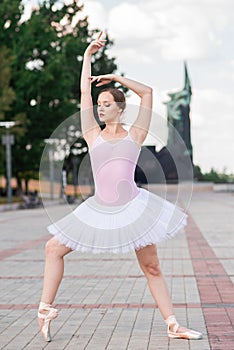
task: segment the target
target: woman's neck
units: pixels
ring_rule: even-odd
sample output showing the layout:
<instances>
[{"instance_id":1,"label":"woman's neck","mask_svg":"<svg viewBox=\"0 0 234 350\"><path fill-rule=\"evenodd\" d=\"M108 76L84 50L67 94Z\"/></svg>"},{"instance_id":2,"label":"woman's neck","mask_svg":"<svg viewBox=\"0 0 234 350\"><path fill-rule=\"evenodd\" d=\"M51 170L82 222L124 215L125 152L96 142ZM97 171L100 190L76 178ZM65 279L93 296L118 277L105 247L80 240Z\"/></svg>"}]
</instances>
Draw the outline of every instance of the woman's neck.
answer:
<instances>
[{"instance_id":1,"label":"woman's neck","mask_svg":"<svg viewBox=\"0 0 234 350\"><path fill-rule=\"evenodd\" d=\"M105 132L108 134L109 134L113 135L126 133L126 131L122 126L122 125L118 123L114 124L113 123L111 124L106 124L105 128L102 130Z\"/></svg>"}]
</instances>

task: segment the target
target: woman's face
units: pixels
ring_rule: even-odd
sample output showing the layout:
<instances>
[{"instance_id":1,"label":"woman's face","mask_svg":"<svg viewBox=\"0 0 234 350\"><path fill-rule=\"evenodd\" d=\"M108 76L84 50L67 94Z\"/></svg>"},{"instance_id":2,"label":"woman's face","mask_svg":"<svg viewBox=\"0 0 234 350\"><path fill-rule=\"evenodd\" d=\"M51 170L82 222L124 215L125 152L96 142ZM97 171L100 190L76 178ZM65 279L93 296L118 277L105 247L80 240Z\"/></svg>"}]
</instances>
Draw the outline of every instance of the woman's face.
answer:
<instances>
[{"instance_id":1,"label":"woman's face","mask_svg":"<svg viewBox=\"0 0 234 350\"><path fill-rule=\"evenodd\" d=\"M107 122L115 121L119 121L122 110L118 106L118 105L114 100L114 98L111 93L107 91L108 92L103 92L99 94L98 99L98 106L97 108L98 114L100 121Z\"/></svg>"}]
</instances>

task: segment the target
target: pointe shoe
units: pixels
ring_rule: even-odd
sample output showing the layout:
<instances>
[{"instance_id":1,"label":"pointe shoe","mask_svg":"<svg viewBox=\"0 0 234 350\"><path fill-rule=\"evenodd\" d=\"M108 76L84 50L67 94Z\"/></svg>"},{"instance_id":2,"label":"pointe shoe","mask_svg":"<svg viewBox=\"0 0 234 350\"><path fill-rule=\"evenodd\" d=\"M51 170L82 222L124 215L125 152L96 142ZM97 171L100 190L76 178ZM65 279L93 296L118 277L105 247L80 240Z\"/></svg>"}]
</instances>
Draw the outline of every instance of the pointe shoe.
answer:
<instances>
[{"instance_id":1,"label":"pointe shoe","mask_svg":"<svg viewBox=\"0 0 234 350\"><path fill-rule=\"evenodd\" d=\"M51 306L52 305L41 302L40 303L38 313L38 318L44 320L44 322L40 330L46 342L51 342L52 339L50 333L50 322L58 316L58 310L51 307ZM42 313L43 310L46 313Z\"/></svg>"},{"instance_id":2,"label":"pointe shoe","mask_svg":"<svg viewBox=\"0 0 234 350\"><path fill-rule=\"evenodd\" d=\"M178 331L180 326L177 321L174 315L170 316L165 320L165 322L167 325L167 333L169 338L178 338L191 340L195 340L202 339L202 333L189 329L188 329L185 331L184 332Z\"/></svg>"}]
</instances>

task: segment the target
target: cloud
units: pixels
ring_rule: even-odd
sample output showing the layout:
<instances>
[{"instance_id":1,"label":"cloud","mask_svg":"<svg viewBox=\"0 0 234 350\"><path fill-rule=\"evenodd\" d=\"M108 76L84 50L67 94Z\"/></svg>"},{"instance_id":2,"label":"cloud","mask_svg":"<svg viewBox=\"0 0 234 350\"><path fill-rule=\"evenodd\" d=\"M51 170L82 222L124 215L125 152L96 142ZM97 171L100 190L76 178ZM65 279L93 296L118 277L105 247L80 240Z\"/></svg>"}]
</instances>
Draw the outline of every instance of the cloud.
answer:
<instances>
[{"instance_id":1,"label":"cloud","mask_svg":"<svg viewBox=\"0 0 234 350\"><path fill-rule=\"evenodd\" d=\"M141 3L136 4L136 5L125 2L114 7L110 12L108 18L108 26L112 35L118 40L126 40L137 39L139 44L142 43L139 41L152 37L154 33L156 25L153 17L149 16L146 10L145 12L146 5Z\"/></svg>"},{"instance_id":2,"label":"cloud","mask_svg":"<svg viewBox=\"0 0 234 350\"><path fill-rule=\"evenodd\" d=\"M194 111L200 115L203 115L203 119L207 124L211 125L215 124L216 126L221 124L226 127L230 130L229 123L233 121L233 116L234 104L233 95L232 91L228 92L224 92L216 89L202 89L198 90L194 89L193 92L193 99L191 107Z\"/></svg>"},{"instance_id":3,"label":"cloud","mask_svg":"<svg viewBox=\"0 0 234 350\"><path fill-rule=\"evenodd\" d=\"M231 14L234 10L234 4L228 0L192 0L188 1L182 0L175 2L174 0L156 1L152 0L146 1L138 1L134 3L125 1L120 2L108 11L105 8L99 1L84 1L84 12L89 15L89 19L91 28L98 27L101 29L107 29L111 35L116 41L116 45L119 50L130 46L139 49L149 56L156 50L158 55L167 60L198 59L214 56L221 49L222 43L222 34L231 24Z\"/></svg>"},{"instance_id":4,"label":"cloud","mask_svg":"<svg viewBox=\"0 0 234 350\"><path fill-rule=\"evenodd\" d=\"M192 143L194 147L194 159L195 163L200 165L203 170L208 171L211 167L215 167L217 170L222 171L225 165L230 171L234 172L234 140L233 133L234 127L233 118L234 102L231 90L227 93L214 89L201 89L199 90L195 90L193 96L191 118L191 133Z\"/></svg>"},{"instance_id":5,"label":"cloud","mask_svg":"<svg viewBox=\"0 0 234 350\"><path fill-rule=\"evenodd\" d=\"M104 31L107 27L106 28L107 22L107 12L105 8L101 3L97 1L85 0L86 1L82 1L82 2L84 6L82 13L78 13L78 18L83 18L87 16L89 17L89 28L92 29L97 29L97 28Z\"/></svg>"},{"instance_id":6,"label":"cloud","mask_svg":"<svg viewBox=\"0 0 234 350\"><path fill-rule=\"evenodd\" d=\"M160 20L162 34L165 33L164 37L158 40L157 46L159 47L161 54L164 59L195 59L207 57L211 57L219 48L221 44L221 37L219 32L225 29L229 22L228 15L224 13L225 9L227 1L217 1L213 3L209 1L195 1L167 1L164 7L159 8L157 2L155 2L155 10L154 15L157 15ZM220 12L220 5L222 9Z\"/></svg>"},{"instance_id":7,"label":"cloud","mask_svg":"<svg viewBox=\"0 0 234 350\"><path fill-rule=\"evenodd\" d=\"M114 47L111 50L111 56L113 56L118 57L118 61L121 63L122 60L125 64L132 64L130 63L134 62L134 64L146 64L153 63L153 58L143 52L139 51L137 48L133 48L129 47L129 48L118 49Z\"/></svg>"}]
</instances>

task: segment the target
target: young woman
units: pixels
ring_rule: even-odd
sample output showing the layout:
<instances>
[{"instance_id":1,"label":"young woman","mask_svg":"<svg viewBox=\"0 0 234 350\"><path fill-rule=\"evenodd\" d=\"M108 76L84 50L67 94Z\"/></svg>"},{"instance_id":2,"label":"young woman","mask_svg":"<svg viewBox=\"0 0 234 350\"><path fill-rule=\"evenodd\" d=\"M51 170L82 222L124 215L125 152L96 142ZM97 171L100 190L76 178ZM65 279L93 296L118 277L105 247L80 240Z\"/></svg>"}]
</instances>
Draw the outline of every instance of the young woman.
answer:
<instances>
[{"instance_id":1,"label":"young woman","mask_svg":"<svg viewBox=\"0 0 234 350\"><path fill-rule=\"evenodd\" d=\"M91 75L91 57L106 44L99 34L97 39L92 42L85 51L82 70L81 83L81 118L83 135L88 145L95 184L95 195L83 202L70 214L48 227L49 232L55 236L46 243L46 256L43 291L38 312L38 319L41 331L46 341L51 341L50 330L50 321L57 317L58 311L50 306L54 300L63 275L64 265L63 257L73 250L98 253L109 252L119 253L134 250L140 266L146 277L149 288L167 326L168 336L172 338L200 339L203 334L180 326L175 318L172 304L164 277L161 271L157 253L156 244L173 236L186 224L187 216L180 208L158 196L144 189L137 187L134 181L134 173L141 147L148 133L152 111L152 89L142 83L112 74L103 75L95 77ZM128 133L121 124L121 116L125 108L125 96L120 90L111 88L102 90L98 97L98 114L100 121L105 122L105 127L102 131L94 116L91 92L91 84L95 82L98 87L109 83L113 81L118 82L140 96L140 103L139 112Z\"/></svg>"}]
</instances>

